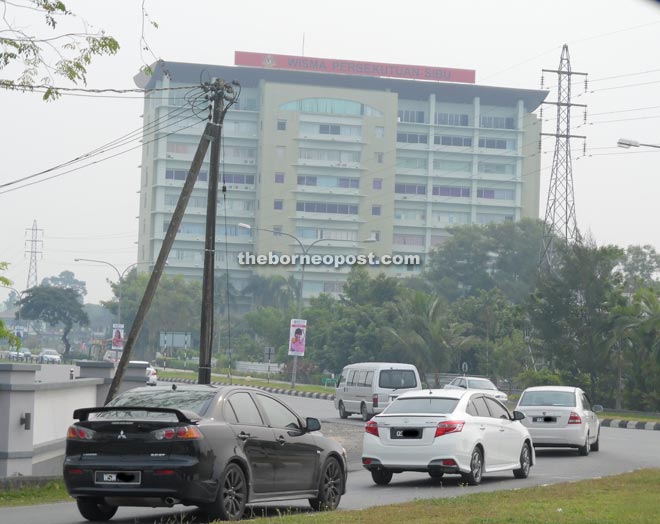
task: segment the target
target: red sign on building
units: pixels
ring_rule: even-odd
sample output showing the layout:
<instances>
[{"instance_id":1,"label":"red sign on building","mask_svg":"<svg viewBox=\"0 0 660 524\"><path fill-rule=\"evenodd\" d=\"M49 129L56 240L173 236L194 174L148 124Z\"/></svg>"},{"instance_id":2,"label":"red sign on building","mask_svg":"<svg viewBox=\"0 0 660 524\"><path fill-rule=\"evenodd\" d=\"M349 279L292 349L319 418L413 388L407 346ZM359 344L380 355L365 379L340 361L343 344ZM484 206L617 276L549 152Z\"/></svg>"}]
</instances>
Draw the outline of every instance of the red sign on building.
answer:
<instances>
[{"instance_id":1,"label":"red sign on building","mask_svg":"<svg viewBox=\"0 0 660 524\"><path fill-rule=\"evenodd\" d=\"M243 66L336 74L384 77L450 82L475 83L475 70L396 64L345 60L286 55L270 54L235 51L235 65Z\"/></svg>"}]
</instances>

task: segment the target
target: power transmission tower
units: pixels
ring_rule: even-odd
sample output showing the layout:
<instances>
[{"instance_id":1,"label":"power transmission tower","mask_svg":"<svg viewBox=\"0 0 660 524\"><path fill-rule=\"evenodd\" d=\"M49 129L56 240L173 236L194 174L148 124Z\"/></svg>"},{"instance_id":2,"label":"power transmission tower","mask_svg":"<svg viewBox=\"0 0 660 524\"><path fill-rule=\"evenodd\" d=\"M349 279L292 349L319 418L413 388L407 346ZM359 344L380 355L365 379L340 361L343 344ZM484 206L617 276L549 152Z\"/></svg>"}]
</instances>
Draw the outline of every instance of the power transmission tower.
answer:
<instances>
[{"instance_id":1,"label":"power transmission tower","mask_svg":"<svg viewBox=\"0 0 660 524\"><path fill-rule=\"evenodd\" d=\"M575 208L570 138L587 138L580 135L572 135L570 131L571 109L574 105L587 108L585 104L571 103L571 84L573 75L582 75L586 77L587 73L576 72L571 70L568 46L564 43L558 70L542 69L543 72L557 73L558 77L558 97L557 102L543 102L557 106L557 121L555 133L540 133L546 136L554 136L556 140L545 214L542 252L540 260L541 266L552 266L553 252L553 241L557 238L569 243L580 242L581 238L577 225Z\"/></svg>"},{"instance_id":2,"label":"power transmission tower","mask_svg":"<svg viewBox=\"0 0 660 524\"><path fill-rule=\"evenodd\" d=\"M43 234L43 229L37 228L37 222L35 219L33 222L32 228L26 230L26 237L30 232L30 240L26 240L27 247L26 251L30 256L30 261L26 287L25 289L29 289L38 285L37 262L37 255L42 253L41 248L43 248L43 241L39 239L39 236Z\"/></svg>"}]
</instances>

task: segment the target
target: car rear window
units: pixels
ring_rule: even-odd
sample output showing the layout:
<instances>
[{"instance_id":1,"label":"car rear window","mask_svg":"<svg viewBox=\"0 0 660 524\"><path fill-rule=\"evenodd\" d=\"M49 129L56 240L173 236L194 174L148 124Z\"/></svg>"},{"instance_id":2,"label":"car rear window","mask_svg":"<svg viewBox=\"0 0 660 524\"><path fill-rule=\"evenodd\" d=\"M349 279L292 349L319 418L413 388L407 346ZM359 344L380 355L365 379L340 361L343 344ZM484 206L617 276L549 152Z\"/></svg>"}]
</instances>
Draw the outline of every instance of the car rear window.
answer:
<instances>
[{"instance_id":1,"label":"car rear window","mask_svg":"<svg viewBox=\"0 0 660 524\"><path fill-rule=\"evenodd\" d=\"M412 398L399 398L392 402L384 412L389 415L402 414L420 414L448 414L453 412L458 402L458 399L452 398L444 398L414 397Z\"/></svg>"},{"instance_id":2,"label":"car rear window","mask_svg":"<svg viewBox=\"0 0 660 524\"><path fill-rule=\"evenodd\" d=\"M576 403L575 395L573 392L559 391L529 391L523 393L519 403L520 406L552 406L575 407Z\"/></svg>"},{"instance_id":3,"label":"car rear window","mask_svg":"<svg viewBox=\"0 0 660 524\"><path fill-rule=\"evenodd\" d=\"M388 370L381 370L379 378L379 387L384 388L398 389L403 388L412 388L417 387L417 381L416 376L413 370L392 369Z\"/></svg>"},{"instance_id":4,"label":"car rear window","mask_svg":"<svg viewBox=\"0 0 660 524\"><path fill-rule=\"evenodd\" d=\"M201 416L207 409L217 391L210 390L181 390L183 389L172 390L168 389L163 391L146 391L130 390L125 392L107 404L107 407L123 406L138 407L147 407L170 408L186 411L191 411ZM125 417L127 413L118 411L103 413L103 418ZM155 417L162 418L163 414L154 413L149 415ZM134 416L140 416L138 412L134 412Z\"/></svg>"},{"instance_id":5,"label":"car rear window","mask_svg":"<svg viewBox=\"0 0 660 524\"><path fill-rule=\"evenodd\" d=\"M496 388L493 383L489 380L485 379L469 379L469 388L473 389L496 390Z\"/></svg>"}]
</instances>

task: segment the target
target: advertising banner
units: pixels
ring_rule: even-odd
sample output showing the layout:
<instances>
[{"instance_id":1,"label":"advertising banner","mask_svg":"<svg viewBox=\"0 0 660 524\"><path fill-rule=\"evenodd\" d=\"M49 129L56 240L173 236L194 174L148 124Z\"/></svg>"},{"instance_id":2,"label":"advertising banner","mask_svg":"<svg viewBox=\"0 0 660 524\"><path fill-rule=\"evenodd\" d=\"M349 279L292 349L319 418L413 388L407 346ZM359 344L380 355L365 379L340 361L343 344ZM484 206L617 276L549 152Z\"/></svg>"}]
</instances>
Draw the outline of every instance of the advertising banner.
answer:
<instances>
[{"instance_id":1,"label":"advertising banner","mask_svg":"<svg viewBox=\"0 0 660 524\"><path fill-rule=\"evenodd\" d=\"M302 319L291 319L289 341L289 347L288 356L304 356L305 349L306 327L307 321Z\"/></svg>"},{"instance_id":2,"label":"advertising banner","mask_svg":"<svg viewBox=\"0 0 660 524\"><path fill-rule=\"evenodd\" d=\"M123 350L124 346L124 324L113 324L113 330L112 343L111 350Z\"/></svg>"}]
</instances>

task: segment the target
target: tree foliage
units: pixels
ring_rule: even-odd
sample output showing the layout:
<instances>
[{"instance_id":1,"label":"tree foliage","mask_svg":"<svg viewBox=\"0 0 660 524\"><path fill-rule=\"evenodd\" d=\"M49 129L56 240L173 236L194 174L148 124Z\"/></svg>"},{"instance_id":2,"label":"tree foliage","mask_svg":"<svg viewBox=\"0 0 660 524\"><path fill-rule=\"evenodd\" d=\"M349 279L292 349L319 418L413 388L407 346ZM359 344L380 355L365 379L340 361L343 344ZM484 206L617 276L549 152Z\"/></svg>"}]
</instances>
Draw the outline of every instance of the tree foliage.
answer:
<instances>
[{"instance_id":1,"label":"tree foliage","mask_svg":"<svg viewBox=\"0 0 660 524\"><path fill-rule=\"evenodd\" d=\"M117 40L103 31L89 32L90 25L80 19L60 0L15 0L11 2L3 0L0 5L3 15L0 21L0 71L11 76L0 79L0 88L27 90L37 87L45 89L43 99L48 100L58 97L58 90L54 85L59 77L75 84L87 84L88 68L95 57L116 54L120 48Z\"/></svg>"},{"instance_id":2,"label":"tree foliage","mask_svg":"<svg viewBox=\"0 0 660 524\"><path fill-rule=\"evenodd\" d=\"M83 308L80 293L72 288L65 288L41 285L28 289L20 302L22 318L43 321L54 327L60 325L63 329L61 338L65 348L64 357L68 358L71 346L68 336L74 324L84 325L88 324L88 317Z\"/></svg>"},{"instance_id":3,"label":"tree foliage","mask_svg":"<svg viewBox=\"0 0 660 524\"><path fill-rule=\"evenodd\" d=\"M71 271L66 270L61 272L58 276L49 277L42 279L41 285L46 286L51 286L63 288L72 288L79 292L81 296L87 295L86 282L76 279L74 273Z\"/></svg>"},{"instance_id":4,"label":"tree foliage","mask_svg":"<svg viewBox=\"0 0 660 524\"><path fill-rule=\"evenodd\" d=\"M0 339L6 339L10 345L20 347L21 341L19 337L17 337L7 329L3 321L0 319ZM0 287L5 287L11 286L12 282L6 277L0 274ZM0 262L0 272L5 271L9 265L5 262Z\"/></svg>"}]
</instances>

